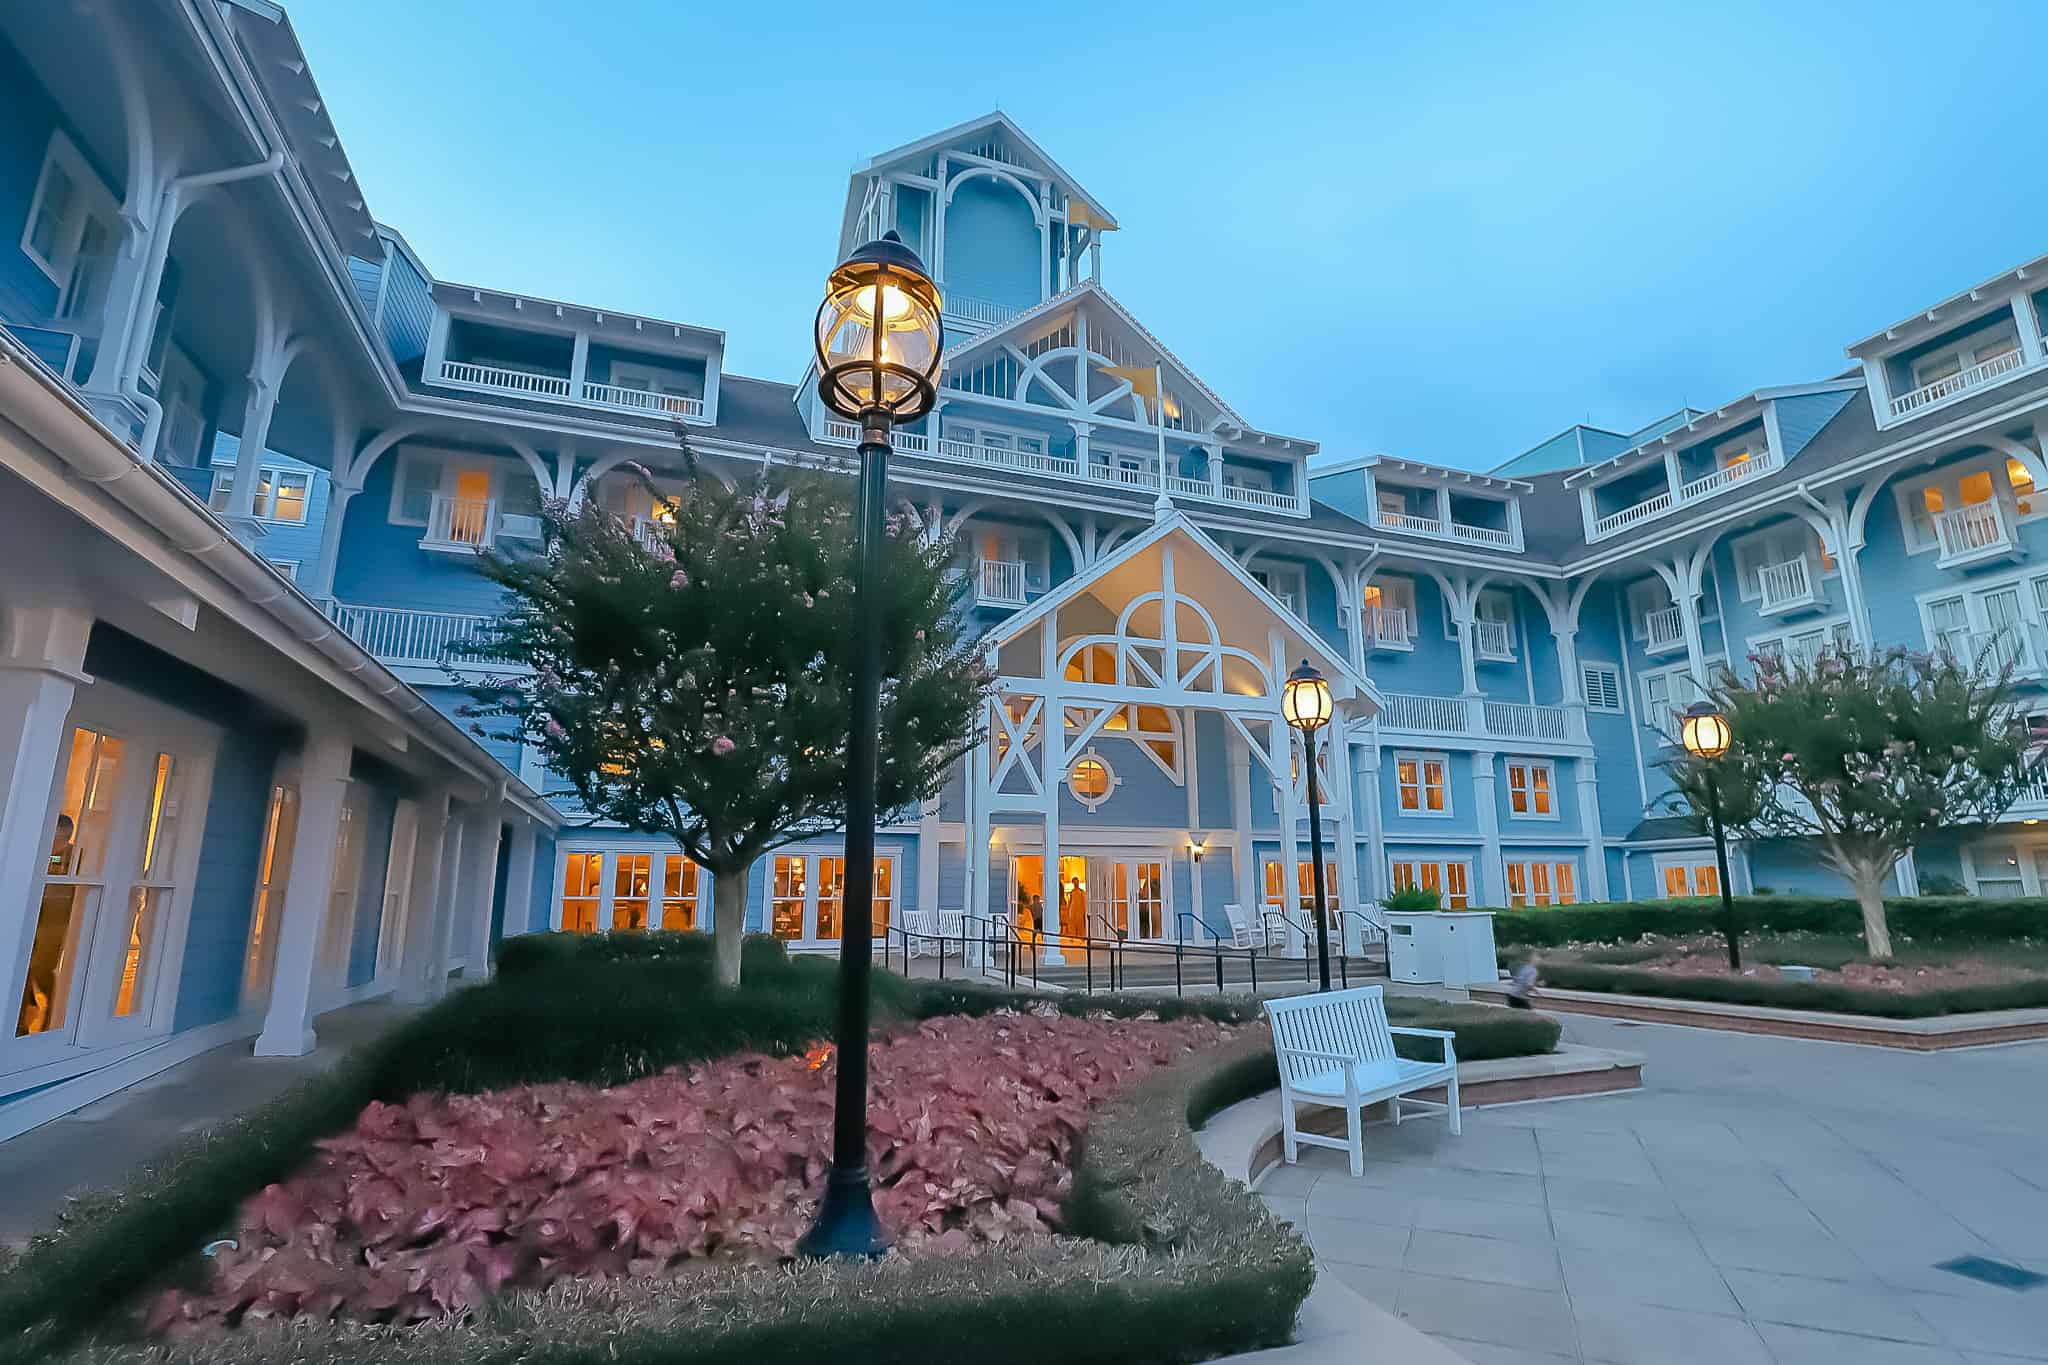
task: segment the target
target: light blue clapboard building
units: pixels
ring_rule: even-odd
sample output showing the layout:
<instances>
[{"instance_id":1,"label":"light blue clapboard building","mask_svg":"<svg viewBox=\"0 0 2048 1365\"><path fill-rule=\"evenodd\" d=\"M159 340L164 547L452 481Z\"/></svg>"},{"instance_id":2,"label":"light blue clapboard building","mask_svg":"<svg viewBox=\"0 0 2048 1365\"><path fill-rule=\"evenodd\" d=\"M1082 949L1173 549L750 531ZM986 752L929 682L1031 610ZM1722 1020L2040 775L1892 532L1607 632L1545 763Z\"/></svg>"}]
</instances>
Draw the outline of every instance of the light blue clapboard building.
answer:
<instances>
[{"instance_id":1,"label":"light blue clapboard building","mask_svg":"<svg viewBox=\"0 0 2048 1365\"><path fill-rule=\"evenodd\" d=\"M286 13L266 0L57 1L0 7L0 980L0 1135L20 1130L197 1051L246 1038L262 1053L305 1052L323 1010L386 993L423 1001L485 968L497 937L537 929L706 924L709 884L671 845L578 820L528 752L478 741L457 718L450 649L499 607L476 550L534 541L542 498L595 499L634 519L658 514L625 462L675 471L674 422L729 470L848 456L854 432L821 409L806 377L727 374L724 326L788 328L790 319L655 319L623 299L557 301L442 277L373 212ZM1119 219L1012 120L995 113L873 157L851 175L839 226L819 223L819 256L896 229L943 281L949 344L937 411L898 441L897 490L957 535L970 610L999 679L983 745L940 799L881 835L889 916L1001 915L1046 929L1199 940L1298 906L1308 877L1303 773L1278 719L1277 680L1305 657L1329 675L1339 703L1324 770L1331 887L1349 910L1413 883L1472 907L1710 892L1714 859L1666 806L1671 720L1716 668L1840 645L1993 650L2037 688L2048 665L2043 335L2048 258L1937 299L1895 299L1903 319L1849 345L1843 366L1622 431L1576 426L1480 472L1323 441L1186 365L1112 286L1115 257L1161 229ZM2048 875L2047 792L1995 829L1958 831L1902 868L1903 887L2034 894ZM827 839L778 851L750 877L748 925L814 948L836 938L841 848ZM1838 889L1801 848L1739 845L1737 889Z\"/></svg>"}]
</instances>

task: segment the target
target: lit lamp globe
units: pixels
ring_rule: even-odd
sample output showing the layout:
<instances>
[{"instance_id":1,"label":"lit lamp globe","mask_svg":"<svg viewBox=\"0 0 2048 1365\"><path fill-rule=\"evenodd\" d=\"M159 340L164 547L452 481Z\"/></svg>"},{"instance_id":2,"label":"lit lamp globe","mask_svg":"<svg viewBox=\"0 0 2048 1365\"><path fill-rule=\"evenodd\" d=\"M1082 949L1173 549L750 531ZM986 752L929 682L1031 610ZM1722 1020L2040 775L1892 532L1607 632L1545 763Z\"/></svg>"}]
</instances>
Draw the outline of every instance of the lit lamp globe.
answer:
<instances>
[{"instance_id":1,"label":"lit lamp globe","mask_svg":"<svg viewBox=\"0 0 2048 1365\"><path fill-rule=\"evenodd\" d=\"M1709 702L1699 702L1690 707L1685 714L1682 725L1682 741L1687 751L1695 757L1712 760L1721 757L1730 746L1732 731L1727 718Z\"/></svg>"},{"instance_id":2,"label":"lit lamp globe","mask_svg":"<svg viewBox=\"0 0 2048 1365\"><path fill-rule=\"evenodd\" d=\"M1332 707L1330 690L1325 677L1306 660L1285 681L1283 695L1283 715L1289 725L1305 732L1312 732L1324 726L1331 719Z\"/></svg>"},{"instance_id":3,"label":"lit lamp globe","mask_svg":"<svg viewBox=\"0 0 2048 1365\"><path fill-rule=\"evenodd\" d=\"M821 398L832 411L848 419L881 428L913 422L932 409L944 341L940 294L918 256L893 231L859 248L831 273L816 322L815 340Z\"/></svg>"}]
</instances>

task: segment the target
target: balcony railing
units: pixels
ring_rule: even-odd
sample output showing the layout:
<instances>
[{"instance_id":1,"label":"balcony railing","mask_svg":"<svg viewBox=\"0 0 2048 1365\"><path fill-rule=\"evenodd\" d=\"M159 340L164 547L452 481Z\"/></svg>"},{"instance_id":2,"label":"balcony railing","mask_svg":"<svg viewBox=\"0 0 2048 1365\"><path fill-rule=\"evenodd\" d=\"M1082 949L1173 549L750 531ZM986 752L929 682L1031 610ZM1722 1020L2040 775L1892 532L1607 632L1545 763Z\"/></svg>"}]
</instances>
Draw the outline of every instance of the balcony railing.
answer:
<instances>
[{"instance_id":1,"label":"balcony railing","mask_svg":"<svg viewBox=\"0 0 2048 1365\"><path fill-rule=\"evenodd\" d=\"M1940 550L1938 561L1940 567L1954 567L1999 557L2014 552L2016 545L2002 502L1995 497L1981 502L1971 503L1934 514L1933 521Z\"/></svg>"},{"instance_id":2,"label":"balcony railing","mask_svg":"<svg viewBox=\"0 0 2048 1365\"><path fill-rule=\"evenodd\" d=\"M426 533L421 540L422 548L479 549L489 548L494 542L497 529L496 504L494 500L461 498L437 493L432 496Z\"/></svg>"},{"instance_id":3,"label":"balcony railing","mask_svg":"<svg viewBox=\"0 0 2048 1365\"><path fill-rule=\"evenodd\" d=\"M647 414L677 418L702 418L706 409L702 399L585 381L582 387L583 399L594 404Z\"/></svg>"},{"instance_id":4,"label":"balcony railing","mask_svg":"<svg viewBox=\"0 0 2048 1365\"><path fill-rule=\"evenodd\" d=\"M1168 474L1162 479L1156 461L1149 460L1134 469L1117 462L1092 462L1085 470L1076 459L1033 451L988 446L947 438L934 440L920 433L895 433L891 443L896 452L997 469L1025 472L1155 493L1163 488L1171 495L1298 514L1304 510L1302 500L1294 494ZM822 444L855 445L860 435L855 424L828 417L813 434Z\"/></svg>"},{"instance_id":5,"label":"balcony railing","mask_svg":"<svg viewBox=\"0 0 2048 1365\"><path fill-rule=\"evenodd\" d=\"M1487 700L1479 697L1394 693L1382 693L1384 706L1378 717L1381 727L1433 735L1454 736L1467 735L1506 739L1580 743L1587 742L1580 711L1573 707Z\"/></svg>"},{"instance_id":6,"label":"balcony railing","mask_svg":"<svg viewBox=\"0 0 2048 1365\"><path fill-rule=\"evenodd\" d=\"M1383 529L1438 538L1443 538L1509 549L1519 548L1517 536L1510 530L1477 526L1455 521L1376 509L1373 520L1375 525Z\"/></svg>"},{"instance_id":7,"label":"balcony railing","mask_svg":"<svg viewBox=\"0 0 2048 1365\"><path fill-rule=\"evenodd\" d=\"M702 420L706 411L704 399L587 381L578 384L568 376L527 372L500 366L444 359L422 376L427 383L584 407L595 407L657 418Z\"/></svg>"},{"instance_id":8,"label":"balcony railing","mask_svg":"<svg viewBox=\"0 0 2048 1365\"><path fill-rule=\"evenodd\" d=\"M501 367L445 359L440 363L438 375L433 381L450 386L506 393L530 397L565 399L571 397L571 385L568 377L532 373Z\"/></svg>"},{"instance_id":9,"label":"balcony railing","mask_svg":"<svg viewBox=\"0 0 2048 1365\"><path fill-rule=\"evenodd\" d=\"M1592 538L1597 540L1665 516L1680 508L1718 495L1735 486L1776 471L1782 464L1767 450L1750 458L1731 463L1673 489L1668 489L1629 507L1596 519L1593 524Z\"/></svg>"},{"instance_id":10,"label":"balcony railing","mask_svg":"<svg viewBox=\"0 0 2048 1365\"><path fill-rule=\"evenodd\" d=\"M1004 324L1024 310L1018 307L948 290L942 287L942 315L947 322L949 330L969 335L977 335Z\"/></svg>"},{"instance_id":11,"label":"balcony railing","mask_svg":"<svg viewBox=\"0 0 2048 1365\"><path fill-rule=\"evenodd\" d=\"M1025 606L1030 591L1041 588L1038 565L1012 560L979 559L977 563L975 582L977 604L981 606L1014 608Z\"/></svg>"},{"instance_id":12,"label":"balcony railing","mask_svg":"<svg viewBox=\"0 0 2048 1365\"><path fill-rule=\"evenodd\" d=\"M2022 351L2014 349L1894 398L1889 406L1893 418L1903 417L2020 368L2023 362Z\"/></svg>"},{"instance_id":13,"label":"balcony railing","mask_svg":"<svg viewBox=\"0 0 2048 1365\"><path fill-rule=\"evenodd\" d=\"M1815 604L1817 596L1808 559L1803 556L1783 562L1764 565L1758 572L1762 611L1769 614Z\"/></svg>"},{"instance_id":14,"label":"balcony railing","mask_svg":"<svg viewBox=\"0 0 2048 1365\"><path fill-rule=\"evenodd\" d=\"M1411 648L1413 640L1412 622L1407 608L1379 605L1362 608L1361 624L1367 649L1386 648Z\"/></svg>"},{"instance_id":15,"label":"balcony railing","mask_svg":"<svg viewBox=\"0 0 2048 1365\"><path fill-rule=\"evenodd\" d=\"M342 631L387 666L425 667L479 662L478 656L454 648L458 643L475 638L489 621L482 615L336 603L331 607L331 615Z\"/></svg>"},{"instance_id":16,"label":"balcony railing","mask_svg":"<svg viewBox=\"0 0 2048 1365\"><path fill-rule=\"evenodd\" d=\"M1473 638L1476 655L1479 659L1491 662L1511 662L1515 659L1513 632L1510 622L1480 618L1473 621Z\"/></svg>"},{"instance_id":17,"label":"balcony railing","mask_svg":"<svg viewBox=\"0 0 2048 1365\"><path fill-rule=\"evenodd\" d=\"M1681 609L1676 605L1649 612L1644 619L1647 652L1658 653L1686 647Z\"/></svg>"}]
</instances>

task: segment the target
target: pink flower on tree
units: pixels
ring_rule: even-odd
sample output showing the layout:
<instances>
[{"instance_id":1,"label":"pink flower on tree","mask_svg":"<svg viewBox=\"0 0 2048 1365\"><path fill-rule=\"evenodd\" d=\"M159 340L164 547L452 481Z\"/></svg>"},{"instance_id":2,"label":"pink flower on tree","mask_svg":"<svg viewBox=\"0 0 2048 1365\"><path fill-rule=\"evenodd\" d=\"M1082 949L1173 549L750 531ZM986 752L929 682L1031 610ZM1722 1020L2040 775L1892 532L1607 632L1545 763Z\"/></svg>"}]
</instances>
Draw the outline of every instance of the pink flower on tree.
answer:
<instances>
[{"instance_id":1,"label":"pink flower on tree","mask_svg":"<svg viewBox=\"0 0 2048 1365\"><path fill-rule=\"evenodd\" d=\"M545 732L550 739L562 739L566 732L557 719L550 717L546 723Z\"/></svg>"},{"instance_id":2,"label":"pink flower on tree","mask_svg":"<svg viewBox=\"0 0 2048 1365\"><path fill-rule=\"evenodd\" d=\"M671 591L679 590L688 586L690 581L688 573L679 567L672 576L669 582L669 587Z\"/></svg>"},{"instance_id":3,"label":"pink flower on tree","mask_svg":"<svg viewBox=\"0 0 2048 1365\"><path fill-rule=\"evenodd\" d=\"M710 752L715 756L723 757L733 752L736 747L735 742L727 736L721 735L713 740L710 746Z\"/></svg>"}]
</instances>

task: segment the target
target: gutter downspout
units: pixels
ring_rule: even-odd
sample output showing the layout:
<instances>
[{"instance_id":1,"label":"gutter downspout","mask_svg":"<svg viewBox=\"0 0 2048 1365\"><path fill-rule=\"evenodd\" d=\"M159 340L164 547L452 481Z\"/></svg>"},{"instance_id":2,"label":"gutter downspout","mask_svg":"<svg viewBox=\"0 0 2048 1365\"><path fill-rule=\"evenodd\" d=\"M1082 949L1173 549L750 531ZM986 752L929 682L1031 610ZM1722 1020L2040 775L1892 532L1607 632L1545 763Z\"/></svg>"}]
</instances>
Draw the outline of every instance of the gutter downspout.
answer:
<instances>
[{"instance_id":1,"label":"gutter downspout","mask_svg":"<svg viewBox=\"0 0 2048 1365\"><path fill-rule=\"evenodd\" d=\"M279 147L260 162L173 178L162 192L157 220L158 229L151 238L150 253L136 301L138 315L127 354L121 357L119 395L145 411L145 425L139 445L140 458L152 462L164 415L160 401L140 388L140 371L154 329L143 324L142 314L146 313L160 291L170 243L186 192L257 177L276 175L284 166L285 152Z\"/></svg>"}]
</instances>

